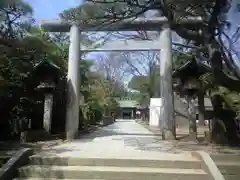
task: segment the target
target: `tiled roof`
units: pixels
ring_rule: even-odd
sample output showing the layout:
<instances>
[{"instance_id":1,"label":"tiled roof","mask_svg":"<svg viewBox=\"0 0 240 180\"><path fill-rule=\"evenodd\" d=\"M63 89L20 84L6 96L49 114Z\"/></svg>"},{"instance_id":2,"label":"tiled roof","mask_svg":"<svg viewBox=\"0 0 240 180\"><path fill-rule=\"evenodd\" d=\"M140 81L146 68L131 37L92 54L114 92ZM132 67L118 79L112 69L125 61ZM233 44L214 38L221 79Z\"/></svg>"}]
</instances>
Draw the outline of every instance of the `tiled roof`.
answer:
<instances>
[{"instance_id":1,"label":"tiled roof","mask_svg":"<svg viewBox=\"0 0 240 180\"><path fill-rule=\"evenodd\" d=\"M119 106L122 108L134 108L139 106L138 102L133 100L118 100Z\"/></svg>"}]
</instances>

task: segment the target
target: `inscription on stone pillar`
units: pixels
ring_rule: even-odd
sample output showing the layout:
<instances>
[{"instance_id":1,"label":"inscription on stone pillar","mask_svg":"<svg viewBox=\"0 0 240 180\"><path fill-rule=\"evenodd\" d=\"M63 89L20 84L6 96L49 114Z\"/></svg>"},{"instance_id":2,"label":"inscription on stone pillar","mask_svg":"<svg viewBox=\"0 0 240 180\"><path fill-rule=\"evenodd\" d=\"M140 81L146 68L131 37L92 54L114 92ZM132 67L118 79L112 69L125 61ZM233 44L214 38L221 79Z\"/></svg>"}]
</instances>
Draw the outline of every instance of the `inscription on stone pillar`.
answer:
<instances>
[{"instance_id":1,"label":"inscription on stone pillar","mask_svg":"<svg viewBox=\"0 0 240 180\"><path fill-rule=\"evenodd\" d=\"M194 99L191 97L189 97L187 98L188 102L188 111L189 127L189 135L190 137L195 139L196 137L197 139L197 132L196 117L196 107Z\"/></svg>"},{"instance_id":2,"label":"inscription on stone pillar","mask_svg":"<svg viewBox=\"0 0 240 180\"><path fill-rule=\"evenodd\" d=\"M52 114L53 98L53 94L47 93L49 94L45 94L44 110L44 114L43 125L45 130L49 133L51 132L51 126L52 118Z\"/></svg>"}]
</instances>

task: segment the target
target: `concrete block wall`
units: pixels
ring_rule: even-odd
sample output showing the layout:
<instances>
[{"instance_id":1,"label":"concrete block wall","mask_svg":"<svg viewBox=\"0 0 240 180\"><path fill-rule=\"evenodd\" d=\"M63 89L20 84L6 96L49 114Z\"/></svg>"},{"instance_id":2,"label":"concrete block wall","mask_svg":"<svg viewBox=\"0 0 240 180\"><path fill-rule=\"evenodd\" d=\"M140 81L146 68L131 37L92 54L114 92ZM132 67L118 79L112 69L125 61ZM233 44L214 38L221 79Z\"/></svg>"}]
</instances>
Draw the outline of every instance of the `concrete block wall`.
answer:
<instances>
[{"instance_id":1,"label":"concrete block wall","mask_svg":"<svg viewBox=\"0 0 240 180\"><path fill-rule=\"evenodd\" d=\"M113 117L106 116L102 118L102 125L105 126L112 124L114 121Z\"/></svg>"}]
</instances>

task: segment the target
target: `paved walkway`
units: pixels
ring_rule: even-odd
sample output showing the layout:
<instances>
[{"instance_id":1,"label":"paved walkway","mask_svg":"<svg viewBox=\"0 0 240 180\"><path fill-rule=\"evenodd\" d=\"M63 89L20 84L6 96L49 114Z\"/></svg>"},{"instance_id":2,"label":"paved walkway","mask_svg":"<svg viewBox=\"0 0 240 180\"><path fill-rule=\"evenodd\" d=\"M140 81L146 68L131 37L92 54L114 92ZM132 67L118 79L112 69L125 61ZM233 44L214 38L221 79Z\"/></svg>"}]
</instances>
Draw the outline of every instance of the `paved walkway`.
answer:
<instances>
[{"instance_id":1,"label":"paved walkway","mask_svg":"<svg viewBox=\"0 0 240 180\"><path fill-rule=\"evenodd\" d=\"M175 154L186 153L190 151L197 151L202 150L211 153L239 153L239 149L235 149L226 147L211 145L202 145L195 142L189 141L165 141L161 140L161 136L157 136L146 128L133 120L118 120L117 122L111 125L102 128L90 134L84 136L71 142L61 144L50 148L46 148L42 153L50 155L69 156L89 156L87 155L96 156L123 156L138 156L139 152L143 156L145 155L149 157L149 153L152 156L160 156L158 155L164 156L168 153Z\"/></svg>"},{"instance_id":2,"label":"paved walkway","mask_svg":"<svg viewBox=\"0 0 240 180\"><path fill-rule=\"evenodd\" d=\"M117 120L117 122L111 125L102 128L88 135L82 137L71 142L65 143L46 150L47 154L53 154L61 156L66 156L70 155L72 156L76 155L77 156L81 155L90 154L96 156L104 155L109 156L116 156L116 154L121 155L128 156L126 155L132 156L143 153L152 154L152 156L157 156L161 153L158 152L167 153L180 153L184 152L176 149L173 142L162 141L160 136L155 135L147 129L133 120Z\"/></svg>"}]
</instances>

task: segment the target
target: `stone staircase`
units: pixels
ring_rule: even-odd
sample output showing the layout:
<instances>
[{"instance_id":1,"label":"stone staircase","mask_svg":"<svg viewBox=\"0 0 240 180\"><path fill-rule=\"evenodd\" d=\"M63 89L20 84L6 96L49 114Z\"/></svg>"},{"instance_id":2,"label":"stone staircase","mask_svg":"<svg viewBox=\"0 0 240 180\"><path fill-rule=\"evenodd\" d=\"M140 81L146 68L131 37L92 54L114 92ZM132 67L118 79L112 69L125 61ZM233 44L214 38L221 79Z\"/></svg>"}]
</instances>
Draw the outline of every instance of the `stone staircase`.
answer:
<instances>
[{"instance_id":1,"label":"stone staircase","mask_svg":"<svg viewBox=\"0 0 240 180\"><path fill-rule=\"evenodd\" d=\"M214 180L206 171L204 171L202 162L190 153L175 154L154 152L146 154L140 152L136 153L126 155L123 153L117 157L107 153L101 157L97 156L86 156L86 154L68 156L46 155L40 154L34 155L29 158L29 164L20 168L19 169L18 177L14 180L46 180L69 179L75 180L79 179L112 180L204 180Z\"/></svg>"},{"instance_id":2,"label":"stone staircase","mask_svg":"<svg viewBox=\"0 0 240 180\"><path fill-rule=\"evenodd\" d=\"M0 151L0 169L2 166L3 165L11 158L11 154L8 154L8 153L4 151Z\"/></svg>"},{"instance_id":3,"label":"stone staircase","mask_svg":"<svg viewBox=\"0 0 240 180\"><path fill-rule=\"evenodd\" d=\"M223 176L224 176L226 180L239 180L240 178L240 154L212 154L211 157L221 172Z\"/></svg>"}]
</instances>

